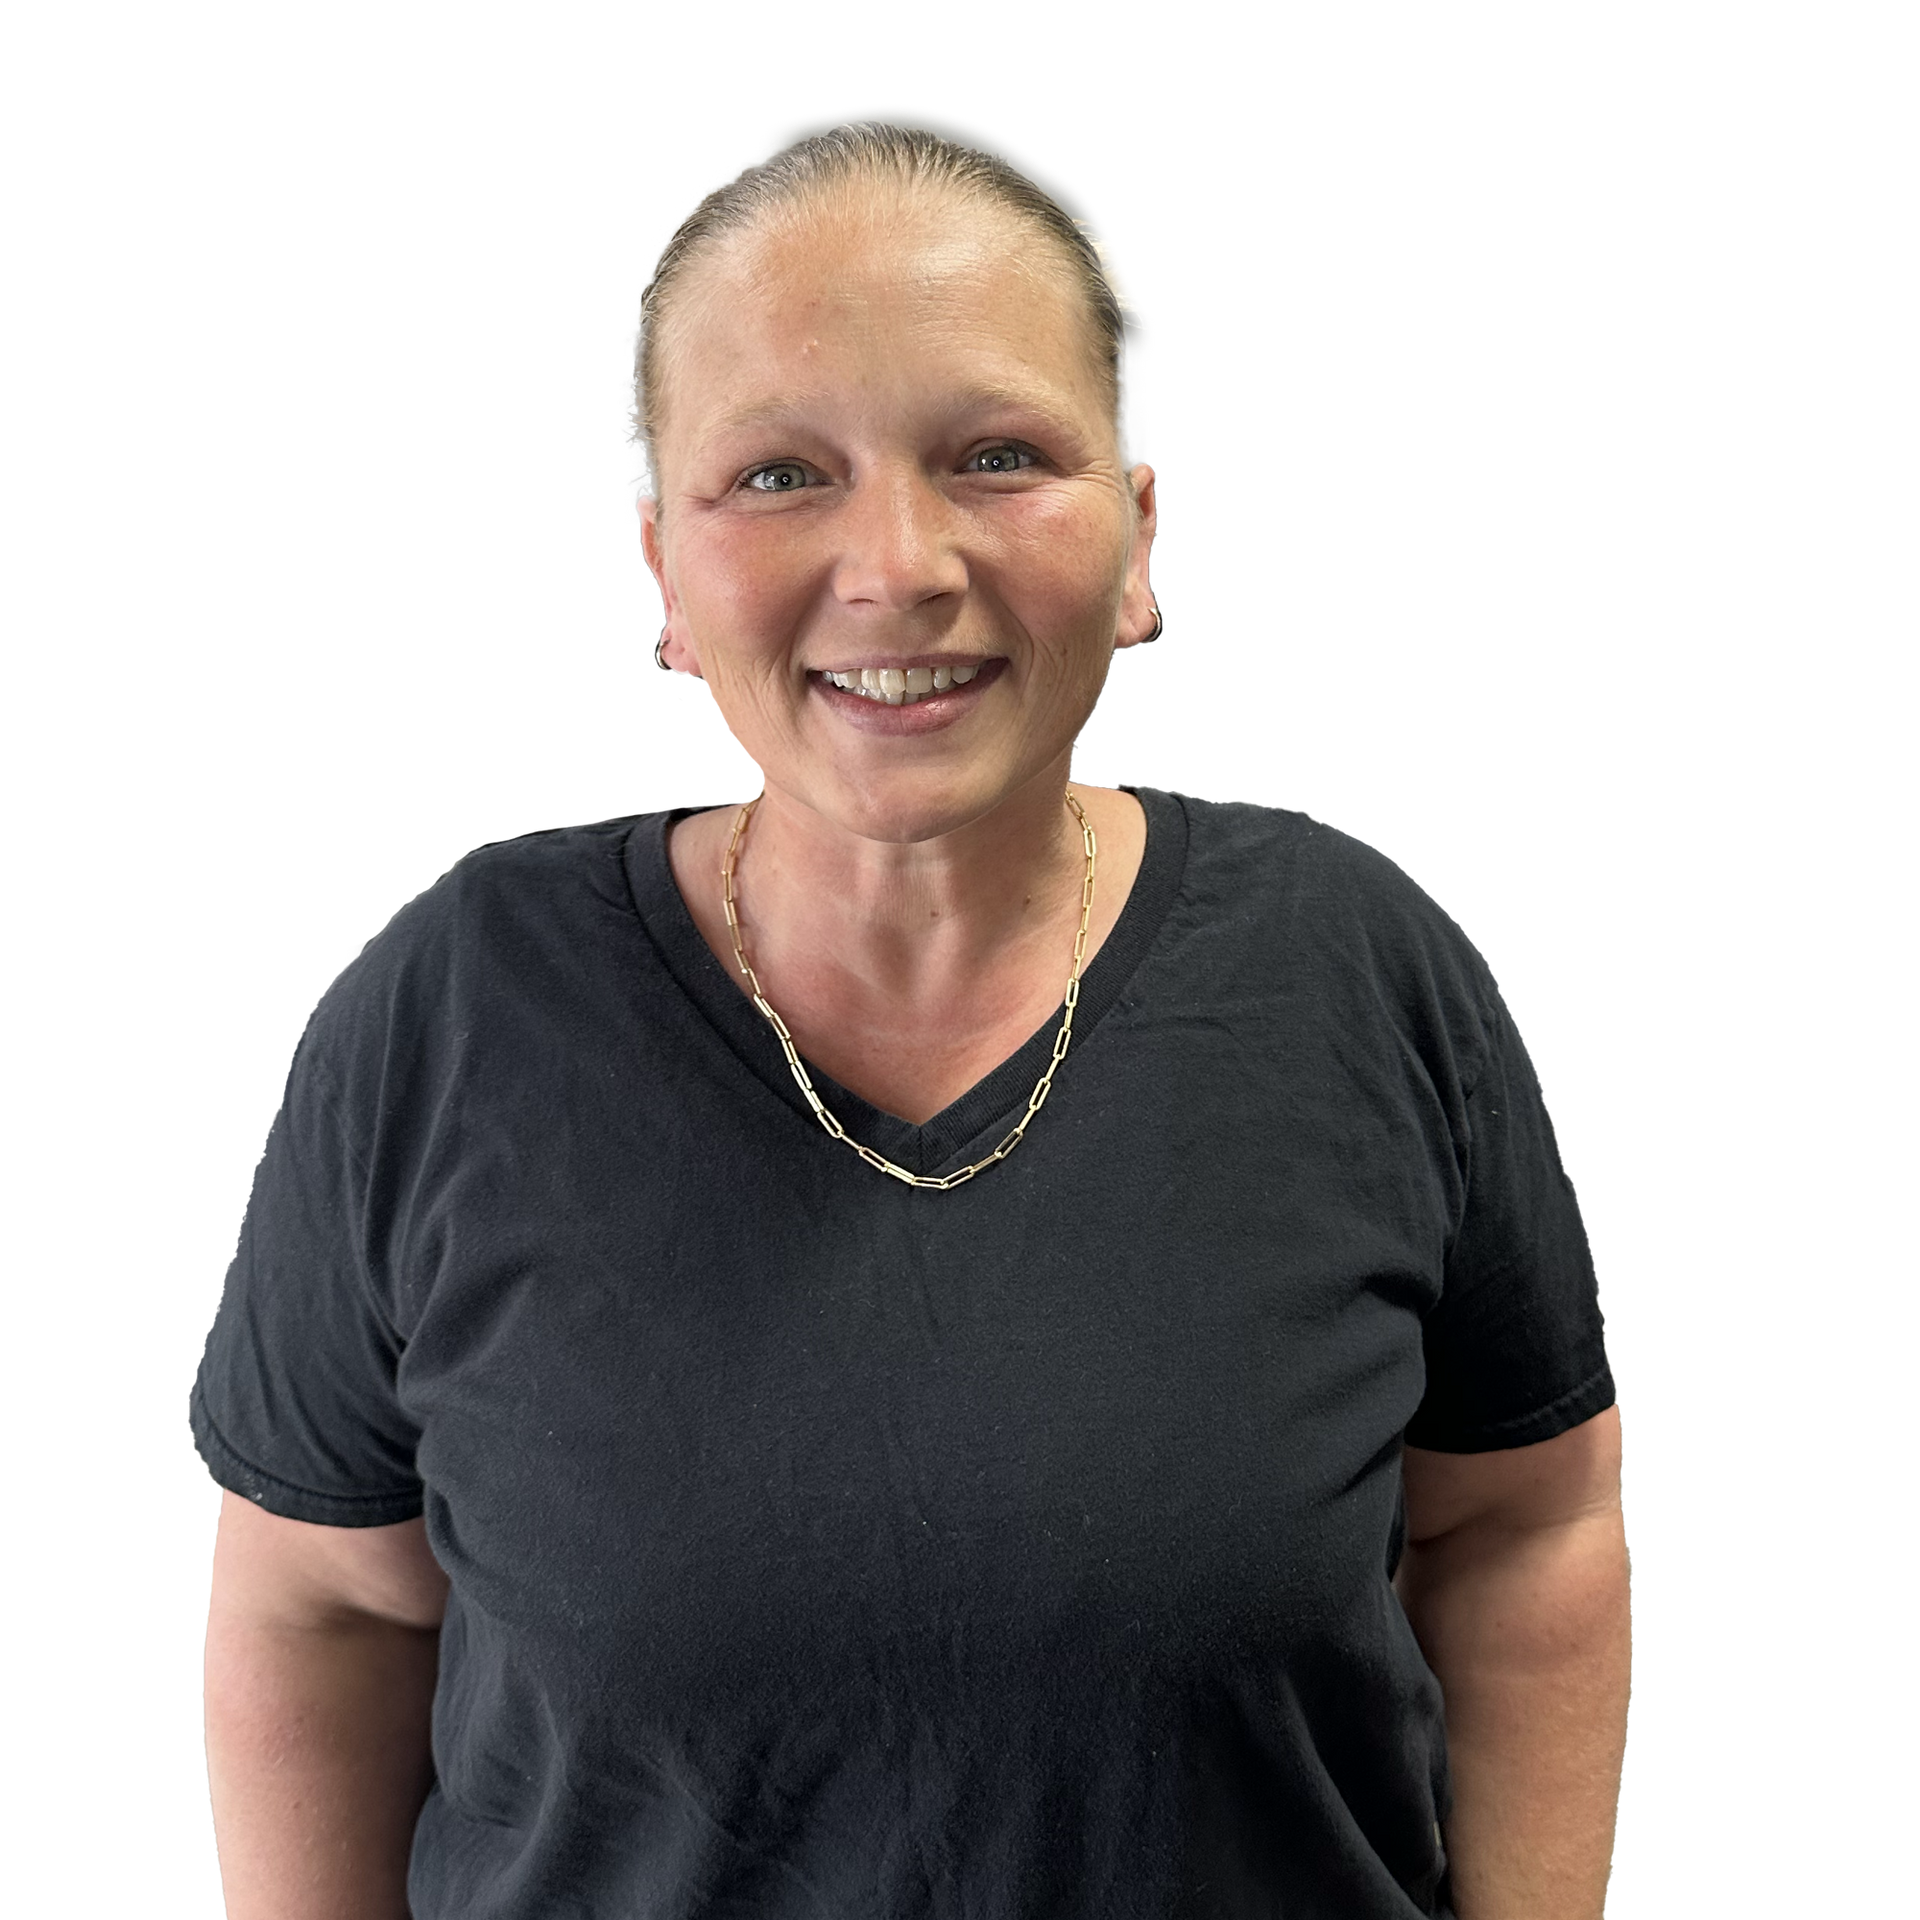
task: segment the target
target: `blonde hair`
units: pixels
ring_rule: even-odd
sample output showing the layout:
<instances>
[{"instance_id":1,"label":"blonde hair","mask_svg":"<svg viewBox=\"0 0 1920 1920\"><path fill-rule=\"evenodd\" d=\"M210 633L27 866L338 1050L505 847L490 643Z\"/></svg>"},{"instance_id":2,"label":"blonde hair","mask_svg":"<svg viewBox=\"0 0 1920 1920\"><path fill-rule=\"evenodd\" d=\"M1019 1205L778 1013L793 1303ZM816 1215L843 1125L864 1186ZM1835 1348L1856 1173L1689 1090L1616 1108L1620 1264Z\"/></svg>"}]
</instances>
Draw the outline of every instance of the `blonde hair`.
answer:
<instances>
[{"instance_id":1,"label":"blonde hair","mask_svg":"<svg viewBox=\"0 0 1920 1920\"><path fill-rule=\"evenodd\" d=\"M650 456L660 408L659 334L677 288L701 253L724 236L751 228L769 212L852 180L890 180L906 186L952 189L1028 219L1056 244L1085 303L1097 361L1117 423L1125 314L1089 233L1055 198L999 157L924 130L873 123L850 123L801 139L709 194L671 237L643 295L634 366L633 434Z\"/></svg>"}]
</instances>

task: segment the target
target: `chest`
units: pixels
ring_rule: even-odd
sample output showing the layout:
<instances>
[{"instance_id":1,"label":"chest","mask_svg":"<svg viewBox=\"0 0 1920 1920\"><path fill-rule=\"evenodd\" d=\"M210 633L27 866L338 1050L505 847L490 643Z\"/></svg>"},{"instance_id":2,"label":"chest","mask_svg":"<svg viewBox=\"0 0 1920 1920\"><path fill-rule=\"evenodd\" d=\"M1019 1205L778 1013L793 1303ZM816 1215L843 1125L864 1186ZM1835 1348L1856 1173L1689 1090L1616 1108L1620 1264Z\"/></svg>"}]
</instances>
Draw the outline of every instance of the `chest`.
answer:
<instances>
[{"instance_id":1,"label":"chest","mask_svg":"<svg viewBox=\"0 0 1920 1920\"><path fill-rule=\"evenodd\" d=\"M889 1004L863 1014L847 996L813 995L791 1013L781 1010L812 1077L824 1074L884 1112L920 1126L946 1109L1017 1054L1042 1026L1057 1041L1063 1016L1057 996L1066 979L1055 980L1053 993L1037 990L1038 971L1008 981L1003 992L986 984L950 999L934 995L919 1015ZM779 1042L769 1024L764 1045L777 1058Z\"/></svg>"},{"instance_id":2,"label":"chest","mask_svg":"<svg viewBox=\"0 0 1920 1920\"><path fill-rule=\"evenodd\" d=\"M884 1112L919 1125L946 1109L1012 1057L1044 1026L1051 1039L1061 1024L1069 979L1099 954L1118 921L1145 852L1144 819L1135 801L1105 792L1087 802L1103 819L1102 885L1080 865L1077 840L1071 860L1030 892L997 899L996 933L984 949L937 937L928 939L913 968L903 969L879 946L850 945L836 916L809 932L791 887L765 920L746 913L743 933L761 991L776 1008L806 1062ZM668 842L677 891L708 950L736 989L744 989L732 925L708 871L721 850L722 817L708 814L682 823ZM929 931L939 934L943 914L935 910ZM766 1045L777 1045L769 1024Z\"/></svg>"}]
</instances>

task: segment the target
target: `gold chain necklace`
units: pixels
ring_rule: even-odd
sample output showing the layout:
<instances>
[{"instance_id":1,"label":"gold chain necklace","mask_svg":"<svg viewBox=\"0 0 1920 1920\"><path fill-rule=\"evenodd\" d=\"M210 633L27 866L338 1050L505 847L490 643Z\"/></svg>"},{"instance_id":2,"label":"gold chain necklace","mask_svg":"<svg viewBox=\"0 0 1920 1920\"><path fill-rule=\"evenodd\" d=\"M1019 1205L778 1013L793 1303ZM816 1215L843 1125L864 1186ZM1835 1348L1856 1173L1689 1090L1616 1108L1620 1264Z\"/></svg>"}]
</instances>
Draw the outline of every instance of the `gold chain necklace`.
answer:
<instances>
[{"instance_id":1,"label":"gold chain necklace","mask_svg":"<svg viewBox=\"0 0 1920 1920\"><path fill-rule=\"evenodd\" d=\"M1018 1122L985 1158L947 1176L931 1177L916 1174L852 1138L816 1093L784 1020L767 1000L744 948L733 887L741 842L760 798L743 806L736 817L722 866L725 912L737 962L756 1007L777 1034L789 1068L816 1118L832 1138L845 1144L873 1168L913 1188L944 1192L963 1184L988 1167L1008 1157L1047 1098L1055 1074L1070 1044L1096 884L1096 844L1094 831L1070 787L1064 797L1081 830L1086 862L1079 923L1065 995L1064 1017L1049 1060Z\"/></svg>"}]
</instances>

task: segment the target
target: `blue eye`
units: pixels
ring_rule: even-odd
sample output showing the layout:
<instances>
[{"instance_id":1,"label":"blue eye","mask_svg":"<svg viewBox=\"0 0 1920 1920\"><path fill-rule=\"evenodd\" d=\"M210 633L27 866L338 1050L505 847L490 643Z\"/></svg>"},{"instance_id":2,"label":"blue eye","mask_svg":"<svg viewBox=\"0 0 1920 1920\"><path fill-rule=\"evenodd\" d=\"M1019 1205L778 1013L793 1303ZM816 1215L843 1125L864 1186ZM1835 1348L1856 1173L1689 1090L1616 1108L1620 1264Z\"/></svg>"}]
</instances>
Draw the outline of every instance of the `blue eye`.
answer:
<instances>
[{"instance_id":1,"label":"blue eye","mask_svg":"<svg viewBox=\"0 0 1920 1920\"><path fill-rule=\"evenodd\" d=\"M1034 461L1040 457L1028 447L1021 447L1009 441L994 447L983 447L974 455L972 459L985 459L989 453L1012 453L1016 458L1025 461ZM1021 472L1021 467L1001 467L1002 472Z\"/></svg>"},{"instance_id":2,"label":"blue eye","mask_svg":"<svg viewBox=\"0 0 1920 1920\"><path fill-rule=\"evenodd\" d=\"M799 493L797 486L755 486L754 482L763 474L775 474L785 467L790 467L798 473L802 470L800 461L770 461L766 467L757 467L741 481L741 486L754 493Z\"/></svg>"},{"instance_id":3,"label":"blue eye","mask_svg":"<svg viewBox=\"0 0 1920 1920\"><path fill-rule=\"evenodd\" d=\"M776 474L790 469L800 475L807 471L799 461L768 461L764 467L756 467L742 476L738 483L750 493L804 493L804 480L793 486L754 486L761 474ZM969 458L978 461L994 453L1010 453L1022 461L1040 461L1034 450L1009 440L997 440L991 447L983 447ZM1026 472L1024 467L999 467L997 472Z\"/></svg>"}]
</instances>

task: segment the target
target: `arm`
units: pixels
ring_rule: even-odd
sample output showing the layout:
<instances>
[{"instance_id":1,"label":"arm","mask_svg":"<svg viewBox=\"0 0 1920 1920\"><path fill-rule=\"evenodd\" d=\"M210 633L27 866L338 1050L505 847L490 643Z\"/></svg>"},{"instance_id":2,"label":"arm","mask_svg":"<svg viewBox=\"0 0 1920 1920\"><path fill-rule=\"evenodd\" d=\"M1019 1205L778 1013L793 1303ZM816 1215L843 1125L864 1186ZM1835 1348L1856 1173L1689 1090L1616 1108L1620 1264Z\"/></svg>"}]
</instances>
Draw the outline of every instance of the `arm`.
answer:
<instances>
[{"instance_id":1,"label":"arm","mask_svg":"<svg viewBox=\"0 0 1920 1920\"><path fill-rule=\"evenodd\" d=\"M1544 1526L1517 1526L1489 1516L1405 1549L1393 1587L1444 1694L1454 1810L1446 1836L1458 1920L1602 1920L1613 1869L1626 1750L1626 1711L1632 1690L1632 1573L1623 1514L1617 1509Z\"/></svg>"},{"instance_id":2,"label":"arm","mask_svg":"<svg viewBox=\"0 0 1920 1920\"><path fill-rule=\"evenodd\" d=\"M445 1579L428 1550L421 1521L364 1529L316 1526L271 1515L229 1492L224 1496L216 1547L206 1655L206 1734L215 1826L229 1920L405 1920L405 1880L413 1826L432 1780L429 1731Z\"/></svg>"},{"instance_id":3,"label":"arm","mask_svg":"<svg viewBox=\"0 0 1920 1920\"><path fill-rule=\"evenodd\" d=\"M229 1920L407 1920L407 1872L416 1821L434 1780L432 1712L440 1662L440 1632L370 1617L311 1627L261 1624L214 1606L208 1613L203 1677L207 1798Z\"/></svg>"}]
</instances>

